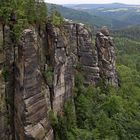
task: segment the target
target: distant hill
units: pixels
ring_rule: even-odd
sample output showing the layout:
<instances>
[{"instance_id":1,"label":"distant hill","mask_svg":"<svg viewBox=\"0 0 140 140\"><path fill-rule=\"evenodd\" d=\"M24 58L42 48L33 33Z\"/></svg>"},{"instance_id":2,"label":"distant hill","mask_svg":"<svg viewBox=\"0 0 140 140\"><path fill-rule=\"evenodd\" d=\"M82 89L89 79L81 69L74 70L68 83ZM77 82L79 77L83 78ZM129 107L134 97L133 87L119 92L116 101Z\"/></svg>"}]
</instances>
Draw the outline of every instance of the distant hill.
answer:
<instances>
[{"instance_id":1,"label":"distant hill","mask_svg":"<svg viewBox=\"0 0 140 140\"><path fill-rule=\"evenodd\" d=\"M140 5L131 5L120 3L113 3L109 4L76 4L78 5L74 4L67 4L62 6L69 7L75 9L91 9L106 8L119 8L134 7L140 7Z\"/></svg>"},{"instance_id":2,"label":"distant hill","mask_svg":"<svg viewBox=\"0 0 140 140\"><path fill-rule=\"evenodd\" d=\"M69 19L79 22L81 22L89 25L92 26L98 27L103 26L108 26L110 27L111 25L111 21L108 19L103 18L99 16L93 15L90 14L90 13L83 11L81 11L69 8L59 5L51 4L47 4L48 8L51 9L53 7L60 12L63 17Z\"/></svg>"},{"instance_id":3,"label":"distant hill","mask_svg":"<svg viewBox=\"0 0 140 140\"><path fill-rule=\"evenodd\" d=\"M103 26L107 26L113 30L114 29L118 29L127 28L125 27L140 25L140 5L129 5L118 3L114 3L112 4L83 4L73 5L75 4L68 5L70 4L66 5L60 6L62 5L47 4L49 8L50 7L56 7L56 8L62 15L64 17L75 21L82 22L89 25L97 27L97 28Z\"/></svg>"}]
</instances>

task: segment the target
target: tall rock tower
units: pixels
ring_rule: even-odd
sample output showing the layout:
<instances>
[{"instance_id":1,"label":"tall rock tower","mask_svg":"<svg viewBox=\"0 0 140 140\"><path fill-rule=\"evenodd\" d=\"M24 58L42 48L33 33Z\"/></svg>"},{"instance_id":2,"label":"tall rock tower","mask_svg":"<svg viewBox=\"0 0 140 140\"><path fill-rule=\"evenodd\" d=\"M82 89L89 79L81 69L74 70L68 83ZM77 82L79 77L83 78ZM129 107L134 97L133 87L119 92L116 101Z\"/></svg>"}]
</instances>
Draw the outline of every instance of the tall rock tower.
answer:
<instances>
[{"instance_id":1,"label":"tall rock tower","mask_svg":"<svg viewBox=\"0 0 140 140\"><path fill-rule=\"evenodd\" d=\"M98 56L98 64L100 71L100 75L101 79L105 80L106 85L107 84L110 84L117 87L118 85L118 79L115 67L115 49L114 51L115 46L113 42L113 38L111 37L109 32L107 28L108 27L102 27L102 29L97 33L96 38L96 45Z\"/></svg>"}]
</instances>

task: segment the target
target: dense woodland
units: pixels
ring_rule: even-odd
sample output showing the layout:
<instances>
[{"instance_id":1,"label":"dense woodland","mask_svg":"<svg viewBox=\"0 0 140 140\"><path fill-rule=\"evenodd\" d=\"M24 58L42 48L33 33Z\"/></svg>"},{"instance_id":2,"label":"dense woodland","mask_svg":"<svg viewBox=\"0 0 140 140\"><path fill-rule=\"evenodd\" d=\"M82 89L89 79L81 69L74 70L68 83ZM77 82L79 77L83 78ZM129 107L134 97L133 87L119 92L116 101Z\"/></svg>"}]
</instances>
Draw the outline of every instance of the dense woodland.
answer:
<instances>
[{"instance_id":1,"label":"dense woodland","mask_svg":"<svg viewBox=\"0 0 140 140\"><path fill-rule=\"evenodd\" d=\"M73 90L73 94L74 100L71 100L65 103L63 115L56 114L50 110L50 120L54 130L55 134L56 140L140 140L140 42L138 41L140 37L140 32L138 27L136 27L132 29L127 29L121 30L114 32L116 48L117 56L117 70L119 77L120 86L118 88L114 88L108 85L109 86L104 85L104 81L101 81L97 87L87 86L89 87L84 86L82 73L77 70L77 75L75 79L75 87ZM56 26L60 24L62 19L61 15L56 11L52 12L50 17L47 16L47 10L46 5L43 1L37 0L0 0L0 22L3 26L9 25L14 34L15 38L18 39L22 30L32 25L41 28L46 22L50 22Z\"/></svg>"}]
</instances>

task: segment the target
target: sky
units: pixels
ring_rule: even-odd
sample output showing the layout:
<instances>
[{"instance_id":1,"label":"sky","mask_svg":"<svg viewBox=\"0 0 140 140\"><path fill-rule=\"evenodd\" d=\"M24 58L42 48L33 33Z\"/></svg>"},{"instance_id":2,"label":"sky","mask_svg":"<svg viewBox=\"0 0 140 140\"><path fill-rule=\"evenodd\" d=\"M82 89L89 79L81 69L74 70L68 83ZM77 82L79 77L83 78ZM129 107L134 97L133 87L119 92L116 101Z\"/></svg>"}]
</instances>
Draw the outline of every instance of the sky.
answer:
<instances>
[{"instance_id":1,"label":"sky","mask_svg":"<svg viewBox=\"0 0 140 140\"><path fill-rule=\"evenodd\" d=\"M108 3L115 3L113 2L118 3L133 4L140 4L140 0L44 0L49 3L62 4L77 4L88 3L86 4L91 3L95 4Z\"/></svg>"}]
</instances>

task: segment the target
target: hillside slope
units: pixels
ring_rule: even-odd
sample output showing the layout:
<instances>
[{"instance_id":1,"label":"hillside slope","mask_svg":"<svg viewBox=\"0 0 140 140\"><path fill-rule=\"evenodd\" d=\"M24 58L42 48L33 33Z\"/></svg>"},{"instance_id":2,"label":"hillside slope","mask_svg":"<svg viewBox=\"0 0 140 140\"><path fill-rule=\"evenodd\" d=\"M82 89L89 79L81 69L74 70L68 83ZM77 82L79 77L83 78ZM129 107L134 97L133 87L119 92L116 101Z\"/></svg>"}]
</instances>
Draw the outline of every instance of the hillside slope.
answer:
<instances>
[{"instance_id":1,"label":"hillside slope","mask_svg":"<svg viewBox=\"0 0 140 140\"><path fill-rule=\"evenodd\" d=\"M47 4L47 5L49 9L53 9L53 8L60 12L63 17L68 19L72 19L71 20L84 23L93 27L93 26L97 27L106 26L110 26L111 24L110 25L110 20L100 17L101 16L91 15L91 14L86 12L73 9L62 6L61 5Z\"/></svg>"},{"instance_id":2,"label":"hillside slope","mask_svg":"<svg viewBox=\"0 0 140 140\"><path fill-rule=\"evenodd\" d=\"M111 28L114 29L123 28L131 25L136 25L140 24L140 5L129 5L118 3L114 3L112 4L89 4L71 5L72 6L66 5L66 6L71 8L77 10L83 11L95 16L108 20L108 22Z\"/></svg>"}]
</instances>

